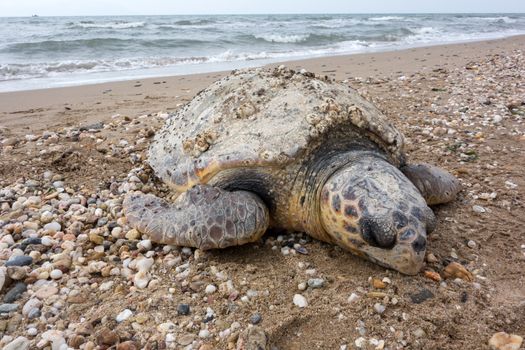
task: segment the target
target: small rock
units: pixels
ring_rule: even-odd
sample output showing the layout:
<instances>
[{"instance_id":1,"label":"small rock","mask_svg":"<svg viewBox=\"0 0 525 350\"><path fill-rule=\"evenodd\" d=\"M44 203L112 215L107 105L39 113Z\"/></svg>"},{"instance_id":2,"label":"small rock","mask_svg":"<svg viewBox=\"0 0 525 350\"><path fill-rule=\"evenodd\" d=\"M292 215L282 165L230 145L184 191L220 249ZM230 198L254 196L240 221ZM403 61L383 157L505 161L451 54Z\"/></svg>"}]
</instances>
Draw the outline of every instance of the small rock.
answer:
<instances>
[{"instance_id":1,"label":"small rock","mask_svg":"<svg viewBox=\"0 0 525 350\"><path fill-rule=\"evenodd\" d=\"M268 349L268 339L265 333L261 328L257 326L253 326L248 328L243 332L239 335L236 346L236 350L247 350L264 349Z\"/></svg>"},{"instance_id":2,"label":"small rock","mask_svg":"<svg viewBox=\"0 0 525 350\"><path fill-rule=\"evenodd\" d=\"M434 254L430 253L426 255L426 261L429 263L437 263L438 261L437 257Z\"/></svg>"},{"instance_id":3,"label":"small rock","mask_svg":"<svg viewBox=\"0 0 525 350\"><path fill-rule=\"evenodd\" d=\"M425 288L418 292L410 295L410 298L413 303L418 304L419 304L429 299L434 297L433 293L429 290Z\"/></svg>"},{"instance_id":4,"label":"small rock","mask_svg":"<svg viewBox=\"0 0 525 350\"><path fill-rule=\"evenodd\" d=\"M479 213L485 213L486 211L487 210L483 207L478 205L474 205L472 208L474 212Z\"/></svg>"},{"instance_id":5,"label":"small rock","mask_svg":"<svg viewBox=\"0 0 525 350\"><path fill-rule=\"evenodd\" d=\"M468 282L473 282L474 278L471 272L470 272L462 265L456 262L452 262L448 265L447 265L443 271L443 275L446 279L449 278L459 278L464 280Z\"/></svg>"},{"instance_id":6,"label":"small rock","mask_svg":"<svg viewBox=\"0 0 525 350\"><path fill-rule=\"evenodd\" d=\"M250 318L250 323L254 325L256 325L261 322L262 318L262 316L258 313L254 313Z\"/></svg>"},{"instance_id":7,"label":"small rock","mask_svg":"<svg viewBox=\"0 0 525 350\"><path fill-rule=\"evenodd\" d=\"M34 259L30 256L23 255L20 255L16 256L12 256L5 264L6 267L13 266L27 266L32 264L33 260Z\"/></svg>"},{"instance_id":8,"label":"small rock","mask_svg":"<svg viewBox=\"0 0 525 350\"><path fill-rule=\"evenodd\" d=\"M18 304L12 303L7 303L5 304L0 304L0 314L5 313L9 313L17 310L19 306Z\"/></svg>"},{"instance_id":9,"label":"small rock","mask_svg":"<svg viewBox=\"0 0 525 350\"><path fill-rule=\"evenodd\" d=\"M177 338L177 343L182 346L186 346L192 343L195 339L194 335L190 334L185 334Z\"/></svg>"},{"instance_id":10,"label":"small rock","mask_svg":"<svg viewBox=\"0 0 525 350\"><path fill-rule=\"evenodd\" d=\"M436 272L428 270L424 271L424 273L425 277L433 280L437 282L440 282L441 280L441 276Z\"/></svg>"},{"instance_id":11,"label":"small rock","mask_svg":"<svg viewBox=\"0 0 525 350\"><path fill-rule=\"evenodd\" d=\"M476 242L472 240L470 240L467 242L467 246L472 249L476 248Z\"/></svg>"},{"instance_id":12,"label":"small rock","mask_svg":"<svg viewBox=\"0 0 525 350\"><path fill-rule=\"evenodd\" d=\"M350 293L352 294L348 297L347 302L349 303L353 303L359 299L359 296L355 293Z\"/></svg>"},{"instance_id":13,"label":"small rock","mask_svg":"<svg viewBox=\"0 0 525 350\"><path fill-rule=\"evenodd\" d=\"M54 222L46 223L48 224L44 225L43 229L47 231L53 232L57 232L61 230L61 225L55 221Z\"/></svg>"},{"instance_id":14,"label":"small rock","mask_svg":"<svg viewBox=\"0 0 525 350\"><path fill-rule=\"evenodd\" d=\"M426 334L424 330L420 328L416 329L413 333L413 335L417 338L422 338L426 336Z\"/></svg>"},{"instance_id":15,"label":"small rock","mask_svg":"<svg viewBox=\"0 0 525 350\"><path fill-rule=\"evenodd\" d=\"M523 339L521 336L505 333L507 332L498 332L493 335L489 341L489 345L492 350L519 350L521 346Z\"/></svg>"},{"instance_id":16,"label":"small rock","mask_svg":"<svg viewBox=\"0 0 525 350\"><path fill-rule=\"evenodd\" d=\"M23 282L19 282L7 292L2 300L6 303L11 303L18 299L27 289L27 285Z\"/></svg>"},{"instance_id":17,"label":"small rock","mask_svg":"<svg viewBox=\"0 0 525 350\"><path fill-rule=\"evenodd\" d=\"M303 291L306 290L307 286L307 284L303 282L302 282L298 284L298 289L299 291Z\"/></svg>"},{"instance_id":18,"label":"small rock","mask_svg":"<svg viewBox=\"0 0 525 350\"><path fill-rule=\"evenodd\" d=\"M377 278L372 278L371 283L372 286L377 289L385 289L387 287L386 283L381 280Z\"/></svg>"},{"instance_id":19,"label":"small rock","mask_svg":"<svg viewBox=\"0 0 525 350\"><path fill-rule=\"evenodd\" d=\"M81 335L76 334L69 339L68 344L71 347L75 349L78 349L81 345L85 343L85 337Z\"/></svg>"},{"instance_id":20,"label":"small rock","mask_svg":"<svg viewBox=\"0 0 525 350\"><path fill-rule=\"evenodd\" d=\"M16 280L20 280L24 279L27 275L27 272L25 268L21 266L9 266L7 269L7 274L11 279Z\"/></svg>"},{"instance_id":21,"label":"small rock","mask_svg":"<svg viewBox=\"0 0 525 350\"><path fill-rule=\"evenodd\" d=\"M97 337L97 340L100 345L111 345L109 346L116 344L120 339L117 333L106 328L101 331Z\"/></svg>"},{"instance_id":22,"label":"small rock","mask_svg":"<svg viewBox=\"0 0 525 350\"><path fill-rule=\"evenodd\" d=\"M188 315L190 312L190 306L187 304L179 304L177 307L177 313L180 315Z\"/></svg>"},{"instance_id":23,"label":"small rock","mask_svg":"<svg viewBox=\"0 0 525 350\"><path fill-rule=\"evenodd\" d=\"M42 303L39 299L35 298L31 298L33 299L29 299L24 305L22 309L22 314L27 317L30 313L35 312L32 310L36 309L39 310L42 305Z\"/></svg>"},{"instance_id":24,"label":"small rock","mask_svg":"<svg viewBox=\"0 0 525 350\"><path fill-rule=\"evenodd\" d=\"M55 280L58 279L62 278L63 274L63 272L62 271L58 269L55 269L50 272L50 277Z\"/></svg>"},{"instance_id":25,"label":"small rock","mask_svg":"<svg viewBox=\"0 0 525 350\"><path fill-rule=\"evenodd\" d=\"M217 289L218 288L214 285L211 284L206 286L205 291L206 294L210 294L214 293Z\"/></svg>"},{"instance_id":26,"label":"small rock","mask_svg":"<svg viewBox=\"0 0 525 350\"><path fill-rule=\"evenodd\" d=\"M151 240L148 239L140 241L137 245L137 249L138 247L139 251L148 251L152 249L152 244Z\"/></svg>"},{"instance_id":27,"label":"small rock","mask_svg":"<svg viewBox=\"0 0 525 350\"><path fill-rule=\"evenodd\" d=\"M30 343L30 342L27 338L20 336L15 339L3 347L3 350L25 350L29 349Z\"/></svg>"},{"instance_id":28,"label":"small rock","mask_svg":"<svg viewBox=\"0 0 525 350\"><path fill-rule=\"evenodd\" d=\"M124 309L123 311L116 316L116 320L119 324L120 323L126 320L133 315L133 313L132 311L128 309Z\"/></svg>"},{"instance_id":29,"label":"small rock","mask_svg":"<svg viewBox=\"0 0 525 350\"><path fill-rule=\"evenodd\" d=\"M35 295L38 299L43 300L44 300L58 293L58 289L56 287L47 285L49 286L44 286L38 289L35 293Z\"/></svg>"},{"instance_id":30,"label":"small rock","mask_svg":"<svg viewBox=\"0 0 525 350\"><path fill-rule=\"evenodd\" d=\"M374 306L374 311L379 314L385 313L384 312L386 309L387 308L383 305L379 303L375 303Z\"/></svg>"},{"instance_id":31,"label":"small rock","mask_svg":"<svg viewBox=\"0 0 525 350\"><path fill-rule=\"evenodd\" d=\"M198 336L200 337L198 338L202 338L204 339L209 337L210 336L210 332L206 329L202 329L201 331L200 329Z\"/></svg>"},{"instance_id":32,"label":"small rock","mask_svg":"<svg viewBox=\"0 0 525 350\"><path fill-rule=\"evenodd\" d=\"M139 349L136 344L132 341L124 341L126 342L119 343L116 348L116 350L137 350Z\"/></svg>"},{"instance_id":33,"label":"small rock","mask_svg":"<svg viewBox=\"0 0 525 350\"><path fill-rule=\"evenodd\" d=\"M313 289L317 288L321 288L324 286L325 282L325 280L320 278L311 278L313 279L309 279L308 282L307 281L309 287Z\"/></svg>"},{"instance_id":34,"label":"small rock","mask_svg":"<svg viewBox=\"0 0 525 350\"><path fill-rule=\"evenodd\" d=\"M299 308L303 308L307 306L308 304L308 303L305 297L300 294L295 294L293 297L293 301L294 305L298 306Z\"/></svg>"}]
</instances>

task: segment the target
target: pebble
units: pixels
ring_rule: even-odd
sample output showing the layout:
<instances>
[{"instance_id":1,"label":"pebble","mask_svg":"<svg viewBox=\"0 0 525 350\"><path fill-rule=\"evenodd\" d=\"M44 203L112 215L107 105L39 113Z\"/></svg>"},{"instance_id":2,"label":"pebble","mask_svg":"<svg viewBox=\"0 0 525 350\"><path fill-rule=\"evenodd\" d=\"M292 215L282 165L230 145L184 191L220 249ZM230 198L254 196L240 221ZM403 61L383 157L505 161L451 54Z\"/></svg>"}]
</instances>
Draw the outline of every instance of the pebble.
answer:
<instances>
[{"instance_id":1,"label":"pebble","mask_svg":"<svg viewBox=\"0 0 525 350\"><path fill-rule=\"evenodd\" d=\"M55 221L48 223L45 225L44 225L43 229L47 231L53 232L57 232L61 230L61 225Z\"/></svg>"},{"instance_id":2,"label":"pebble","mask_svg":"<svg viewBox=\"0 0 525 350\"><path fill-rule=\"evenodd\" d=\"M434 297L434 294L429 290L425 288L418 292L410 295L410 298L413 303L418 304L422 303L427 300Z\"/></svg>"},{"instance_id":3,"label":"pebble","mask_svg":"<svg viewBox=\"0 0 525 350\"><path fill-rule=\"evenodd\" d=\"M293 303L300 308L303 308L309 305L305 297L300 294L295 294L293 297Z\"/></svg>"},{"instance_id":4,"label":"pebble","mask_svg":"<svg viewBox=\"0 0 525 350\"><path fill-rule=\"evenodd\" d=\"M524 339L520 336L512 334L509 334L505 332L498 332L493 335L490 339L488 344L492 350L519 350Z\"/></svg>"},{"instance_id":5,"label":"pebble","mask_svg":"<svg viewBox=\"0 0 525 350\"><path fill-rule=\"evenodd\" d=\"M5 313L9 313L17 310L19 306L19 304L11 303L6 303L4 304L0 304L0 314Z\"/></svg>"},{"instance_id":6,"label":"pebble","mask_svg":"<svg viewBox=\"0 0 525 350\"><path fill-rule=\"evenodd\" d=\"M447 265L443 271L443 274L444 278L459 278L468 282L473 282L474 278L471 272L467 270L464 266L456 262L452 262L448 265Z\"/></svg>"},{"instance_id":7,"label":"pebble","mask_svg":"<svg viewBox=\"0 0 525 350\"><path fill-rule=\"evenodd\" d=\"M30 345L30 341L27 338L20 336L15 339L3 347L3 350L28 350Z\"/></svg>"},{"instance_id":8,"label":"pebble","mask_svg":"<svg viewBox=\"0 0 525 350\"><path fill-rule=\"evenodd\" d=\"M142 289L146 288L148 284L150 279L146 272L142 271L140 271L136 273L133 280L134 282L135 287Z\"/></svg>"},{"instance_id":9,"label":"pebble","mask_svg":"<svg viewBox=\"0 0 525 350\"><path fill-rule=\"evenodd\" d=\"M190 311L190 306L187 304L179 304L177 307L177 313L180 315L189 315Z\"/></svg>"},{"instance_id":10,"label":"pebble","mask_svg":"<svg viewBox=\"0 0 525 350\"><path fill-rule=\"evenodd\" d=\"M128 309L124 309L123 311L116 316L116 320L119 324L120 323L126 320L133 315L133 313L132 311Z\"/></svg>"},{"instance_id":11,"label":"pebble","mask_svg":"<svg viewBox=\"0 0 525 350\"><path fill-rule=\"evenodd\" d=\"M117 333L106 328L104 328L99 334L97 337L97 340L100 345L111 345L109 346L116 344L120 339Z\"/></svg>"},{"instance_id":12,"label":"pebble","mask_svg":"<svg viewBox=\"0 0 525 350\"><path fill-rule=\"evenodd\" d=\"M467 246L472 249L476 248L476 242L472 240L470 240L467 242Z\"/></svg>"},{"instance_id":13,"label":"pebble","mask_svg":"<svg viewBox=\"0 0 525 350\"><path fill-rule=\"evenodd\" d=\"M214 285L210 284L206 286L205 291L206 294L210 294L214 293L217 289L218 288Z\"/></svg>"},{"instance_id":14,"label":"pebble","mask_svg":"<svg viewBox=\"0 0 525 350\"><path fill-rule=\"evenodd\" d=\"M421 328L417 328L414 332L413 330L413 335L417 338L424 338L426 335L425 331Z\"/></svg>"},{"instance_id":15,"label":"pebble","mask_svg":"<svg viewBox=\"0 0 525 350\"><path fill-rule=\"evenodd\" d=\"M299 291L303 291L307 289L307 284L303 282L302 282L298 284L298 289Z\"/></svg>"},{"instance_id":16,"label":"pebble","mask_svg":"<svg viewBox=\"0 0 525 350\"><path fill-rule=\"evenodd\" d=\"M33 298L27 301L24 305L22 309L22 313L25 317L36 312L35 311L36 309L38 312L42 305L42 303L39 299Z\"/></svg>"},{"instance_id":17,"label":"pebble","mask_svg":"<svg viewBox=\"0 0 525 350\"><path fill-rule=\"evenodd\" d=\"M209 337L210 336L210 332L206 329L202 329L201 331L200 329L198 336L200 337L198 338L202 338L204 339Z\"/></svg>"},{"instance_id":18,"label":"pebble","mask_svg":"<svg viewBox=\"0 0 525 350\"><path fill-rule=\"evenodd\" d=\"M474 212L479 213L485 213L486 211L487 210L483 207L478 205L474 205L472 208Z\"/></svg>"},{"instance_id":19,"label":"pebble","mask_svg":"<svg viewBox=\"0 0 525 350\"><path fill-rule=\"evenodd\" d=\"M311 278L313 279L309 279L307 283L309 287L313 289L318 288L322 288L324 285L325 284L325 280L320 278Z\"/></svg>"},{"instance_id":20,"label":"pebble","mask_svg":"<svg viewBox=\"0 0 525 350\"><path fill-rule=\"evenodd\" d=\"M13 266L27 266L32 264L34 259L30 256L24 255L20 255L18 256L13 256L10 258L8 260L5 264L6 267Z\"/></svg>"},{"instance_id":21,"label":"pebble","mask_svg":"<svg viewBox=\"0 0 525 350\"><path fill-rule=\"evenodd\" d=\"M379 303L375 303L374 306L374 311L379 314L385 313L384 312L386 309L387 308L383 305Z\"/></svg>"},{"instance_id":22,"label":"pebble","mask_svg":"<svg viewBox=\"0 0 525 350\"><path fill-rule=\"evenodd\" d=\"M11 279L16 280L20 280L24 279L27 275L27 272L25 268L21 266L9 266L7 269L7 274Z\"/></svg>"},{"instance_id":23,"label":"pebble","mask_svg":"<svg viewBox=\"0 0 525 350\"><path fill-rule=\"evenodd\" d=\"M40 288L35 292L35 296L39 299L41 300L45 300L52 296L57 294L59 289L53 286L48 285Z\"/></svg>"},{"instance_id":24,"label":"pebble","mask_svg":"<svg viewBox=\"0 0 525 350\"><path fill-rule=\"evenodd\" d=\"M11 303L15 301L27 290L27 286L24 282L19 282L7 292L2 300L6 303Z\"/></svg>"},{"instance_id":25,"label":"pebble","mask_svg":"<svg viewBox=\"0 0 525 350\"><path fill-rule=\"evenodd\" d=\"M58 269L55 269L51 271L49 275L50 275L51 278L56 280L62 278L63 274L63 272L62 271Z\"/></svg>"},{"instance_id":26,"label":"pebble","mask_svg":"<svg viewBox=\"0 0 525 350\"><path fill-rule=\"evenodd\" d=\"M351 293L351 295L347 298L347 302L349 303L353 303L359 299L359 296L355 293Z\"/></svg>"},{"instance_id":27,"label":"pebble","mask_svg":"<svg viewBox=\"0 0 525 350\"><path fill-rule=\"evenodd\" d=\"M260 323L262 319L262 318L261 314L257 313L254 313L250 318L250 323L254 325L256 325Z\"/></svg>"}]
</instances>

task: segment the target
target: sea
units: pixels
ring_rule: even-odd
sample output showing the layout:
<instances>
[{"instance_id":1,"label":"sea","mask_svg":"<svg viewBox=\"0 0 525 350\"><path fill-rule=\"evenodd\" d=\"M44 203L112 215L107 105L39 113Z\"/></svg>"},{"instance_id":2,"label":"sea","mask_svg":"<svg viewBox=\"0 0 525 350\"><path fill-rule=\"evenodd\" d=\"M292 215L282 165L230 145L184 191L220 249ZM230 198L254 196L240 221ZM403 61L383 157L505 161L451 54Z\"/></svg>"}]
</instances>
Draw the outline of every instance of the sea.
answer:
<instances>
[{"instance_id":1,"label":"sea","mask_svg":"<svg viewBox=\"0 0 525 350\"><path fill-rule=\"evenodd\" d=\"M210 72L257 66L275 62L314 57L396 50L412 47L500 38L521 34L525 34L525 14L306 14L302 15L247 15L145 16L49 17L0 18L0 91L24 90L173 75Z\"/></svg>"}]
</instances>

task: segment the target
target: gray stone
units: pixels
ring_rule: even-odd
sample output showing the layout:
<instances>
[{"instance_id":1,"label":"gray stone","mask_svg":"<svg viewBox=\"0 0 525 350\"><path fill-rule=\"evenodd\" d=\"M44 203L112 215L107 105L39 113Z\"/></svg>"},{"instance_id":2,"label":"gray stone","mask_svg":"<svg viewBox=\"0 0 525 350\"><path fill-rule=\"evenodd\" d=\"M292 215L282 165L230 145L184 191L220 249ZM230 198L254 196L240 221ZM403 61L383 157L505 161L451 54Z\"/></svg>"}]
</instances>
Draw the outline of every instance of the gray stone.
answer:
<instances>
[{"instance_id":1,"label":"gray stone","mask_svg":"<svg viewBox=\"0 0 525 350\"><path fill-rule=\"evenodd\" d=\"M31 265L34 259L30 256L22 255L18 255L20 256L16 256L10 257L10 258L5 264L5 266L9 267L10 266L24 266Z\"/></svg>"},{"instance_id":2,"label":"gray stone","mask_svg":"<svg viewBox=\"0 0 525 350\"><path fill-rule=\"evenodd\" d=\"M7 303L5 304L0 304L0 314L3 313L9 313L17 310L19 306L18 304L11 303Z\"/></svg>"},{"instance_id":3,"label":"gray stone","mask_svg":"<svg viewBox=\"0 0 525 350\"><path fill-rule=\"evenodd\" d=\"M325 282L325 280L320 278L311 278L313 279L309 279L307 283L310 288L321 288L324 286Z\"/></svg>"},{"instance_id":4,"label":"gray stone","mask_svg":"<svg viewBox=\"0 0 525 350\"><path fill-rule=\"evenodd\" d=\"M25 350L29 349L30 343L28 339L24 337L20 336L15 339L6 345L4 346L3 350Z\"/></svg>"},{"instance_id":5,"label":"gray stone","mask_svg":"<svg viewBox=\"0 0 525 350\"><path fill-rule=\"evenodd\" d=\"M27 288L26 284L22 282L18 282L15 286L10 289L5 295L3 299L5 303L11 303L18 299L27 289Z\"/></svg>"}]
</instances>

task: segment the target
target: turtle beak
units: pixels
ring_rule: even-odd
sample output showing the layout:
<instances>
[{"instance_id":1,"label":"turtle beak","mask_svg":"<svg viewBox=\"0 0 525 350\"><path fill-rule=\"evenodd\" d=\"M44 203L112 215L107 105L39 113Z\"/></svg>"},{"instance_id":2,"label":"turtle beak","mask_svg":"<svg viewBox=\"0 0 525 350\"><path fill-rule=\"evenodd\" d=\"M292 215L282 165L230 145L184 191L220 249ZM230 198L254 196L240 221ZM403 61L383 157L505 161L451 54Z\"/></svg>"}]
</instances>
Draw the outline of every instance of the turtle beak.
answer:
<instances>
[{"instance_id":1,"label":"turtle beak","mask_svg":"<svg viewBox=\"0 0 525 350\"><path fill-rule=\"evenodd\" d=\"M382 266L393 269L408 275L415 275L420 271L423 265L425 256L427 239L425 233L418 233L414 230L409 228L398 236L397 242L391 249L387 249L371 246L365 246L361 248L363 252L370 260Z\"/></svg>"}]
</instances>

